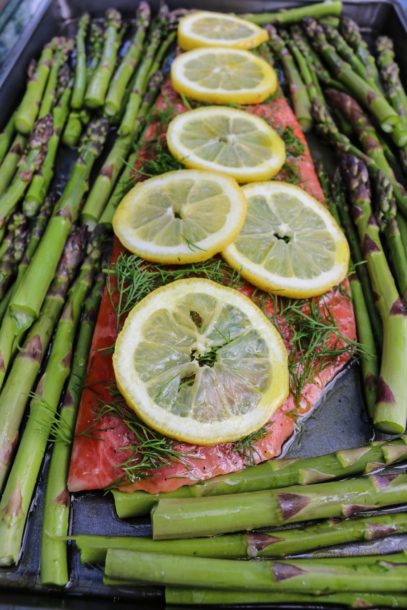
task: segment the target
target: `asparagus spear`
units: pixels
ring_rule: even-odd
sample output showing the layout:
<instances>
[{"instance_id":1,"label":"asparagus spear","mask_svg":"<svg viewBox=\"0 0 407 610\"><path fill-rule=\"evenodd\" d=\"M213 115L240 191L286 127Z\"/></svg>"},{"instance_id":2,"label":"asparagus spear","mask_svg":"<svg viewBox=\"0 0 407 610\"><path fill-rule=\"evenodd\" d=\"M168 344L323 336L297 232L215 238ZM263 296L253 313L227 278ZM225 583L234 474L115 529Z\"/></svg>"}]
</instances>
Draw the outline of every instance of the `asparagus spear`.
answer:
<instances>
[{"instance_id":1,"label":"asparagus spear","mask_svg":"<svg viewBox=\"0 0 407 610\"><path fill-rule=\"evenodd\" d=\"M303 7L293 8L270 13L264 12L257 14L246 14L242 16L249 21L262 25L273 23L283 25L300 22L305 17L309 16L319 19L326 16L340 16L342 12L342 1L332 1L330 2L321 2Z\"/></svg>"},{"instance_id":2,"label":"asparagus spear","mask_svg":"<svg viewBox=\"0 0 407 610\"><path fill-rule=\"evenodd\" d=\"M100 61L103 49L104 43L104 31L102 27L96 22L92 21L90 28L90 63L87 68L86 77L86 83L88 86L98 66Z\"/></svg>"},{"instance_id":3,"label":"asparagus spear","mask_svg":"<svg viewBox=\"0 0 407 610\"><path fill-rule=\"evenodd\" d=\"M17 441L19 429L29 395L31 391L47 349L55 325L65 301L65 296L70 283L83 254L85 232L82 228L73 231L67 242L53 282L49 290L38 320L32 327L14 361L4 387L0 395L0 418L2 425L0 432L0 491L4 483Z\"/></svg>"},{"instance_id":4,"label":"asparagus spear","mask_svg":"<svg viewBox=\"0 0 407 610\"><path fill-rule=\"evenodd\" d=\"M218 606L226 604L299 604L308 603L313 605L318 604L332 604L357 608L407 608L407 595L397 594L355 593L340 592L327 595L321 594L316 596L311 594L262 592L258 591L220 590L193 588L165 587L165 602L170 605L211 605Z\"/></svg>"},{"instance_id":5,"label":"asparagus spear","mask_svg":"<svg viewBox=\"0 0 407 610\"><path fill-rule=\"evenodd\" d=\"M94 73L87 87L85 97L85 104L90 108L98 108L103 106L109 85L115 66L121 38L120 39L121 16L117 10L113 9L108 9L106 13L105 36L103 49L99 64Z\"/></svg>"},{"instance_id":6,"label":"asparagus spear","mask_svg":"<svg viewBox=\"0 0 407 610\"><path fill-rule=\"evenodd\" d=\"M27 216L32 217L36 215L45 198L53 177L56 156L58 149L62 130L65 124L69 110L69 101L71 96L70 77L70 72L68 66L64 65L59 74L58 93L59 100L52 113L53 127L53 132L49 140L46 155L43 163L39 172L34 176L26 194L23 204L23 210Z\"/></svg>"},{"instance_id":7,"label":"asparagus spear","mask_svg":"<svg viewBox=\"0 0 407 610\"><path fill-rule=\"evenodd\" d=\"M381 36L376 39L377 61L381 78L391 103L401 117L407 118L407 97L404 88L400 79L399 68L395 61L395 57L393 41L388 36Z\"/></svg>"},{"instance_id":8,"label":"asparagus spear","mask_svg":"<svg viewBox=\"0 0 407 610\"><path fill-rule=\"evenodd\" d=\"M5 322L5 315L10 301L17 288L42 235L51 212L52 204L50 199L47 198L37 217L32 228L27 247L25 251L21 262L18 267L16 279L14 283L9 289L7 293L0 303L0 321L3 321L0 327L0 345L3 345L3 333L7 334L7 322ZM14 327L12 323L10 327Z\"/></svg>"},{"instance_id":9,"label":"asparagus spear","mask_svg":"<svg viewBox=\"0 0 407 610\"><path fill-rule=\"evenodd\" d=\"M36 119L39 112L41 101L47 82L54 56L54 42L45 46L39 59L35 73L28 83L26 92L21 103L17 109L15 115L15 125L17 130L23 134L29 134L33 128Z\"/></svg>"},{"instance_id":10,"label":"asparagus spear","mask_svg":"<svg viewBox=\"0 0 407 610\"><path fill-rule=\"evenodd\" d=\"M121 124L119 128L119 135L124 136L129 135L132 131L141 105L143 96L146 91L149 79L151 75L151 69L154 61L154 57L161 42L163 34L167 32L169 16L168 7L162 4L158 17L154 20L149 38L149 43L142 63L139 67L132 85L132 89Z\"/></svg>"},{"instance_id":11,"label":"asparagus spear","mask_svg":"<svg viewBox=\"0 0 407 610\"><path fill-rule=\"evenodd\" d=\"M337 79L350 90L355 97L374 115L385 132L393 132L396 124L400 122L400 118L384 97L374 89L361 77L353 71L347 62L343 61L336 52L333 46L328 43L322 27L315 19L307 18L304 21L306 32L314 47L319 52L330 67Z\"/></svg>"},{"instance_id":12,"label":"asparagus spear","mask_svg":"<svg viewBox=\"0 0 407 610\"><path fill-rule=\"evenodd\" d=\"M374 127L357 102L350 96L345 93L329 89L326 93L333 105L339 109L351 124L361 143L363 149L368 156L372 158L378 168L383 171L391 183L398 202L403 206L407 200L407 193L405 189L397 180L393 170L387 159L382 144Z\"/></svg>"},{"instance_id":13,"label":"asparagus spear","mask_svg":"<svg viewBox=\"0 0 407 610\"><path fill-rule=\"evenodd\" d=\"M35 396L31 401L29 415L0 503L0 565L12 565L18 563L26 520L43 458L45 453L49 434L65 382L70 372L73 344L83 302L93 280L93 258L91 254L85 259L80 272L71 289L58 324L47 366L37 385Z\"/></svg>"},{"instance_id":14,"label":"asparagus spear","mask_svg":"<svg viewBox=\"0 0 407 610\"><path fill-rule=\"evenodd\" d=\"M405 430L407 415L407 394L405 382L407 374L407 313L398 292L381 244L377 222L371 208L371 200L367 168L358 158L347 155L344 161L344 169L355 220L363 247L374 292L377 294L377 303L383 324L383 348L378 389L378 398L375 406L374 423L377 428L388 433L399 433Z\"/></svg>"},{"instance_id":15,"label":"asparagus spear","mask_svg":"<svg viewBox=\"0 0 407 610\"><path fill-rule=\"evenodd\" d=\"M81 563L104 564L108 549L121 549L152 552L173 555L180 555L204 557L250 559L269 557L283 557L352 542L360 542L374 540L394 535L407 533L407 514L402 512L393 514L343 520L329 520L301 527L263 532L253 532L212 537L172 540L153 540L147 537L78 535L73 538L80 551Z\"/></svg>"},{"instance_id":16,"label":"asparagus spear","mask_svg":"<svg viewBox=\"0 0 407 610\"><path fill-rule=\"evenodd\" d=\"M90 122L90 113L84 108L80 111L74 110L70 113L62 138L63 143L70 147L74 147L78 143L84 127ZM92 21L90 29L90 63L86 70L86 86L90 82L99 63L103 47L103 31L98 23Z\"/></svg>"},{"instance_id":17,"label":"asparagus spear","mask_svg":"<svg viewBox=\"0 0 407 610\"><path fill-rule=\"evenodd\" d=\"M211 497L172 499L161 499L152 512L153 539L189 538L268 527L317 519L352 516L360 512L403 503L407 500L407 474L392 475L382 474L337 481L318 483L307 487L295 486L282 489Z\"/></svg>"},{"instance_id":18,"label":"asparagus spear","mask_svg":"<svg viewBox=\"0 0 407 610\"><path fill-rule=\"evenodd\" d=\"M101 271L97 277L91 292L85 301L78 338L76 343L72 365L72 369L59 416L58 426L62 433L61 437L57 437L53 450L47 480L45 496L41 544L40 575L41 583L52 584L63 586L67 584L68 578L67 545L66 538L68 532L70 505L66 484L72 438L74 430L77 409L79 404L86 372L89 352L101 296L104 284L104 275ZM100 246L99 242L104 233L97 231L93 240L93 249L90 267L98 262Z\"/></svg>"},{"instance_id":19,"label":"asparagus spear","mask_svg":"<svg viewBox=\"0 0 407 610\"><path fill-rule=\"evenodd\" d=\"M265 28L269 34L269 43L274 53L279 59L283 66L285 75L288 82L291 98L296 116L300 124L304 131L308 131L312 126L312 121L310 105L310 101L308 96L307 89L296 66L293 58L286 46L283 39L279 36L276 29L272 24Z\"/></svg>"},{"instance_id":20,"label":"asparagus spear","mask_svg":"<svg viewBox=\"0 0 407 610\"><path fill-rule=\"evenodd\" d=\"M407 258L397 220L397 208L391 184L383 174L377 176L375 183L376 191L375 203L376 201L376 215L380 229L384 236L391 267L400 293L405 304L407 301Z\"/></svg>"},{"instance_id":21,"label":"asparagus spear","mask_svg":"<svg viewBox=\"0 0 407 610\"><path fill-rule=\"evenodd\" d=\"M34 174L39 171L44 161L49 140L53 132L52 116L48 115L38 120L30 137L28 143L26 156L22 159L21 164L13 181L6 192L0 198L0 228L4 227L5 223L16 207L19 201L30 184Z\"/></svg>"},{"instance_id":22,"label":"asparagus spear","mask_svg":"<svg viewBox=\"0 0 407 610\"><path fill-rule=\"evenodd\" d=\"M0 164L2 163L7 152L10 146L12 138L15 132L15 115L13 114L8 121L5 126L3 130L0 134Z\"/></svg>"},{"instance_id":23,"label":"asparagus spear","mask_svg":"<svg viewBox=\"0 0 407 610\"><path fill-rule=\"evenodd\" d=\"M162 71L157 71L151 79L149 83L149 89L140 108L138 115L133 126L132 132L127 136L117 137L96 179L81 213L82 222L91 227L95 225L99 220L104 208L115 185L120 172L124 165L134 142L138 137L147 113L156 97L159 92L163 79Z\"/></svg>"},{"instance_id":24,"label":"asparagus spear","mask_svg":"<svg viewBox=\"0 0 407 610\"><path fill-rule=\"evenodd\" d=\"M86 72L86 36L90 21L90 16L88 13L84 13L80 19L76 36L76 55L75 74L71 104L71 108L78 109L82 108L85 96L87 75Z\"/></svg>"},{"instance_id":25,"label":"asparagus spear","mask_svg":"<svg viewBox=\"0 0 407 610\"><path fill-rule=\"evenodd\" d=\"M354 52L352 48L347 43L336 28L325 24L324 28L326 35L329 41L335 48L345 61L349 63L353 70L363 78L365 78L366 74L365 65ZM375 82L373 88L377 88Z\"/></svg>"},{"instance_id":26,"label":"asparagus spear","mask_svg":"<svg viewBox=\"0 0 407 610\"><path fill-rule=\"evenodd\" d=\"M368 411L372 418L376 401L378 372L378 361L374 336L370 320L369 312L361 283L358 276L357 271L363 272L362 276L367 283L369 290L369 305L376 315L373 296L371 291L366 269L362 262L362 254L354 227L352 223L343 193L343 188L338 175L336 175L331 189L331 181L320 164L317 168L319 178L326 198L329 203L329 209L337 221L343 228L350 244L351 258L350 266L354 267L355 261L359 263L357 270L351 270L349 278L352 300L356 321L358 340L363 349L360 355L360 360L363 379L363 390Z\"/></svg>"},{"instance_id":27,"label":"asparagus spear","mask_svg":"<svg viewBox=\"0 0 407 610\"><path fill-rule=\"evenodd\" d=\"M136 17L136 31L126 54L116 72L110 84L109 90L107 94L105 106L105 112L108 117L116 117L120 112L125 94L126 88L139 62L143 48L146 33L150 20L150 8L148 2L142 1L138 7Z\"/></svg>"},{"instance_id":28,"label":"asparagus spear","mask_svg":"<svg viewBox=\"0 0 407 610\"><path fill-rule=\"evenodd\" d=\"M88 182L90 173L96 160L100 154L107 134L107 123L105 119L96 119L90 123L83 139L78 158L72 170L68 181L56 207L54 214L28 268L23 281L19 287L10 305L11 311L15 319L18 332L30 326L33 320L37 317L47 290L50 284L70 230L78 215L82 199L88 188Z\"/></svg>"},{"instance_id":29,"label":"asparagus spear","mask_svg":"<svg viewBox=\"0 0 407 610\"><path fill-rule=\"evenodd\" d=\"M341 153L350 153L362 161L366 165L373 176L377 175L380 171L376 161L362 151L356 146L352 142L348 137L340 132L328 111L325 105L320 103L319 100L313 100L311 108L317 131L334 146ZM399 208L403 215L407 216L407 199L402 189L396 187L395 194L397 197L397 201ZM393 188L397 184L392 181Z\"/></svg>"},{"instance_id":30,"label":"asparagus spear","mask_svg":"<svg viewBox=\"0 0 407 610\"><path fill-rule=\"evenodd\" d=\"M23 155L27 140L24 136L18 134L14 139L12 144L0 167L0 195L2 195L6 190L12 179L15 174L18 164L18 163Z\"/></svg>"},{"instance_id":31,"label":"asparagus spear","mask_svg":"<svg viewBox=\"0 0 407 610\"><path fill-rule=\"evenodd\" d=\"M269 560L244 562L225 559L190 557L113 549L108 551L106 559L105 573L109 578L143 581L160 585L178 585L192 587L210 587L216 589L227 589L286 592L313 593L322 591L326 594L344 590L349 591L377 593L403 593L407 591L407 564L393 564L384 560L378 569L378 565L345 565L304 559L300 560L273 561Z\"/></svg>"},{"instance_id":32,"label":"asparagus spear","mask_svg":"<svg viewBox=\"0 0 407 610\"><path fill-rule=\"evenodd\" d=\"M54 55L51 68L47 82L46 88L43 95L39 112L39 118L41 118L52 112L52 110L56 102L60 95L60 81L59 72L64 65L67 59L68 53L72 50L73 46L72 40L62 37L55 37L52 43L55 49Z\"/></svg>"},{"instance_id":33,"label":"asparagus spear","mask_svg":"<svg viewBox=\"0 0 407 610\"><path fill-rule=\"evenodd\" d=\"M5 240L9 242L6 252L1 256L0 263L0 299L3 299L9 285L24 254L28 233L27 220L25 216L21 214L15 214L9 230L9 234Z\"/></svg>"},{"instance_id":34,"label":"asparagus spear","mask_svg":"<svg viewBox=\"0 0 407 610\"><path fill-rule=\"evenodd\" d=\"M362 473L367 473L390 464L402 461L407 457L407 437L403 436L393 441L372 443L368 446L336 452L313 458L300 458L293 460L271 460L235 473L216 477L207 481L203 481L195 485L181 487L173 492L162 493L153 495L142 491L131 493L126 493L115 490L113 492L116 510L120 518L124 518L146 514L163 498L186 498L206 496L214 496L272 489L296 485L307 485Z\"/></svg>"},{"instance_id":35,"label":"asparagus spear","mask_svg":"<svg viewBox=\"0 0 407 610\"><path fill-rule=\"evenodd\" d=\"M90 113L84 109L80 111L72 111L69 115L63 135L63 142L66 146L73 147L77 146L81 136L84 127L89 123L90 119Z\"/></svg>"},{"instance_id":36,"label":"asparagus spear","mask_svg":"<svg viewBox=\"0 0 407 610\"><path fill-rule=\"evenodd\" d=\"M368 82L374 83L379 90L381 89L381 85L379 73L377 69L374 57L371 54L368 47L361 34L358 24L353 20L348 17L342 17L340 26L341 32L345 39L353 48L356 54L365 68L364 77Z\"/></svg>"}]
</instances>

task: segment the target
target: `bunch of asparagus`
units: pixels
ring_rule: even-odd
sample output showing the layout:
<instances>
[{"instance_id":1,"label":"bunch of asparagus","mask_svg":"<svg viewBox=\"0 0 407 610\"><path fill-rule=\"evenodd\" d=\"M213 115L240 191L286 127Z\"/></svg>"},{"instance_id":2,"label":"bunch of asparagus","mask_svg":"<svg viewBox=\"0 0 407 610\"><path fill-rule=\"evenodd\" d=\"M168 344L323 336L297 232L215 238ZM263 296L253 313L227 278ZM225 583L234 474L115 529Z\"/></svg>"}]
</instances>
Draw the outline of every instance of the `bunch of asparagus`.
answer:
<instances>
[{"instance_id":1,"label":"bunch of asparagus","mask_svg":"<svg viewBox=\"0 0 407 610\"><path fill-rule=\"evenodd\" d=\"M276 61L280 61L285 72L297 118L306 130L313 128L332 146L339 157L343 176L337 174L333 180L322 175L326 199L338 221L343 227L350 243L352 255L351 289L357 321L358 337L364 348L361 353L364 392L369 413L379 431L398 434L405 430L407 418L407 336L406 332L407 276L407 192L403 183L407 140L407 97L400 79L393 43L390 38L383 36L377 38L374 57L362 36L357 23L346 17L341 17L336 24L324 22L326 5L317 5L310 12L306 6L295 18L290 18L289 11L273 18L267 27L270 37L269 44ZM261 15L261 23L267 23L266 16Z\"/></svg>"},{"instance_id":2,"label":"bunch of asparagus","mask_svg":"<svg viewBox=\"0 0 407 610\"><path fill-rule=\"evenodd\" d=\"M116 183L136 145L162 83L161 67L170 51L175 35L175 19L163 4L156 19L151 19L149 4L141 2L137 9L135 26L123 44L126 28L117 10L108 10L102 27L85 13L80 20L75 41L56 37L44 48L37 63L30 64L26 90L20 103L0 135L0 560L2 566L18 564L25 527L49 439L54 443L46 490L41 555L41 582L65 586L69 579L67 563L67 537L69 520L69 495L66 489L66 479L75 419L87 365L87 358L104 280L101 265L109 244L110 222L100 221ZM66 144L76 147L76 158L57 202L52 195L52 186ZM105 162L91 185L96 163L102 156ZM20 437L20 429L25 414L28 420ZM69 68L74 56L74 71Z\"/></svg>"}]
</instances>

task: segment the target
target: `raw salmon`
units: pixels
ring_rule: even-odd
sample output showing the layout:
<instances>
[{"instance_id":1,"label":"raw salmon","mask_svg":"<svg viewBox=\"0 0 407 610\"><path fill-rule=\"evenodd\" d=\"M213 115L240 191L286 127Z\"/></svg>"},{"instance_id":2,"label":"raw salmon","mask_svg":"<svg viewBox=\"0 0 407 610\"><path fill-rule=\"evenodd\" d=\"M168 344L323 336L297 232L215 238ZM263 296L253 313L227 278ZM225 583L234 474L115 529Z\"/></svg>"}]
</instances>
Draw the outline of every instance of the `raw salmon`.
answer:
<instances>
[{"instance_id":1,"label":"raw salmon","mask_svg":"<svg viewBox=\"0 0 407 610\"><path fill-rule=\"evenodd\" d=\"M68 485L71 491L102 489L123 482L123 472L119 466L132 454L128 448L134 441L134 437L121 420L114 416L96 417L101 401L110 401L110 389L114 381L112 365L112 346L116 338L116 318L108 293L104 293L92 345L86 384L79 411L70 468ZM234 443L205 447L177 443L175 448L186 456L182 461L174 461L149 473L146 477L131 484L122 486L125 491L140 489L153 493L174 490L181 486L244 468L247 462ZM317 402L324 388L344 366L351 356L348 350L340 355L331 357L305 386L297 400L291 395L268 422L264 436L254 443L253 460L260 462L279 455L285 441L293 434L298 417L310 411ZM249 107L250 111L264 118L282 135L288 129L302 143L303 152L287 156L287 164L276 178L282 180L295 177L299 185L322 202L323 195L304 135L287 101L280 93L261 105ZM355 322L346 280L341 286L330 291L317 301L320 312L329 311L332 319L341 333L353 341L356 337ZM165 137L160 122L155 122L147 129L135 170L136 178L142 178L138 172L151 152L151 142L158 137ZM168 111L175 115L186 110L170 84L166 83L156 105L159 110ZM291 331L284 318L277 316L279 327L288 348L290 348ZM245 283L241 289L255 300L259 298L259 291ZM274 301L264 295L266 314L272 317ZM121 251L119 244L114 244L113 261Z\"/></svg>"}]
</instances>

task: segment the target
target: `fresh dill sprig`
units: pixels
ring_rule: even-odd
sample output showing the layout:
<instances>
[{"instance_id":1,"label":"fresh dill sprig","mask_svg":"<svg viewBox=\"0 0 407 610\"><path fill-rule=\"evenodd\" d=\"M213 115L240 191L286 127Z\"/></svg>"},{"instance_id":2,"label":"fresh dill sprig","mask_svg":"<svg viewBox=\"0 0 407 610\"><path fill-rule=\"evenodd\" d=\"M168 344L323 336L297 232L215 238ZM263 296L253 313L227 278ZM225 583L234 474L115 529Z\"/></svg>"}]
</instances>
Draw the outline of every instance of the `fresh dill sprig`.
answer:
<instances>
[{"instance_id":1,"label":"fresh dill sprig","mask_svg":"<svg viewBox=\"0 0 407 610\"><path fill-rule=\"evenodd\" d=\"M120 394L116 399L109 402L100 403L95 419L95 423L107 416L115 416L123 422L134 438L132 442L119 449L131 454L116 467L124 472L126 481L131 483L146 477L153 470L171 463L175 460L186 464L186 459L190 455L175 449L174 441L151 429L140 421L135 412L131 411L125 404Z\"/></svg>"},{"instance_id":2,"label":"fresh dill sprig","mask_svg":"<svg viewBox=\"0 0 407 610\"><path fill-rule=\"evenodd\" d=\"M304 145L299 138L295 135L292 127L290 125L284 129L284 131L280 134L286 145L286 150L289 155L296 157L303 155L305 150L305 146Z\"/></svg>"},{"instance_id":3,"label":"fresh dill sprig","mask_svg":"<svg viewBox=\"0 0 407 610\"><path fill-rule=\"evenodd\" d=\"M147 178L163 174L163 173L185 168L182 164L172 156L168 149L165 139L159 135L148 142L148 158L144 160L142 167L136 172L137 175Z\"/></svg>"},{"instance_id":4,"label":"fresh dill sprig","mask_svg":"<svg viewBox=\"0 0 407 610\"><path fill-rule=\"evenodd\" d=\"M259 303L263 310L271 319L282 335L286 337L288 330L290 347L288 361L290 381L290 389L297 405L306 384L311 382L318 373L335 362L336 358L344 354L352 356L360 354L363 348L358 342L348 337L340 331L333 315L328 306L316 299L301 300L297 299L291 299L274 295L260 297ZM273 302L273 312L270 317L267 311L266 302L270 297Z\"/></svg>"},{"instance_id":5,"label":"fresh dill sprig","mask_svg":"<svg viewBox=\"0 0 407 610\"><path fill-rule=\"evenodd\" d=\"M137 256L121 253L114 265L106 270L108 276L107 287L111 302L116 314L117 329L121 325L124 315L130 311L138 302L154 289L180 279L195 277L202 277L220 283L224 283L232 287L237 287L241 280L240 275L232 269L220 258L213 258L207 261L171 268L151 263L147 263Z\"/></svg>"},{"instance_id":6,"label":"fresh dill sprig","mask_svg":"<svg viewBox=\"0 0 407 610\"><path fill-rule=\"evenodd\" d=\"M243 461L245 466L252 466L256 464L256 456L260 457L259 453L254 444L266 436L267 430L264 426L258 430L254 432L235 442L233 446L234 451L241 457Z\"/></svg>"}]
</instances>

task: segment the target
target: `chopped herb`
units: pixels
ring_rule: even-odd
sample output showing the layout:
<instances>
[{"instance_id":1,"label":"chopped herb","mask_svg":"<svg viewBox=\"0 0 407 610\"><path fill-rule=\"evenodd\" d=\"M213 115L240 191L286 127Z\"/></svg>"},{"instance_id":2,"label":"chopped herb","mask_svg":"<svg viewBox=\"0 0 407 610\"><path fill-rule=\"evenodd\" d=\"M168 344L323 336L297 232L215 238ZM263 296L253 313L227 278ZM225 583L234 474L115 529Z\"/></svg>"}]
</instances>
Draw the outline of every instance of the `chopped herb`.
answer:
<instances>
[{"instance_id":1,"label":"chopped herb","mask_svg":"<svg viewBox=\"0 0 407 610\"><path fill-rule=\"evenodd\" d=\"M256 464L256 456L260 458L259 453L254 444L255 443L260 440L266 435L267 431L265 427L263 427L258 430L250 434L245 437L234 443L234 450L242 459L246 467L247 466L251 466Z\"/></svg>"},{"instance_id":2,"label":"chopped herb","mask_svg":"<svg viewBox=\"0 0 407 610\"><path fill-rule=\"evenodd\" d=\"M287 153L293 157L297 157L303 155L305 150L305 146L297 136L295 136L292 126L289 126L280 134L286 146Z\"/></svg>"},{"instance_id":3,"label":"chopped herb","mask_svg":"<svg viewBox=\"0 0 407 610\"><path fill-rule=\"evenodd\" d=\"M280 177L284 179L284 181L288 182L292 184L298 184L300 181L300 173L298 167L293 163L289 161L286 161L283 166L280 172Z\"/></svg>"}]
</instances>

